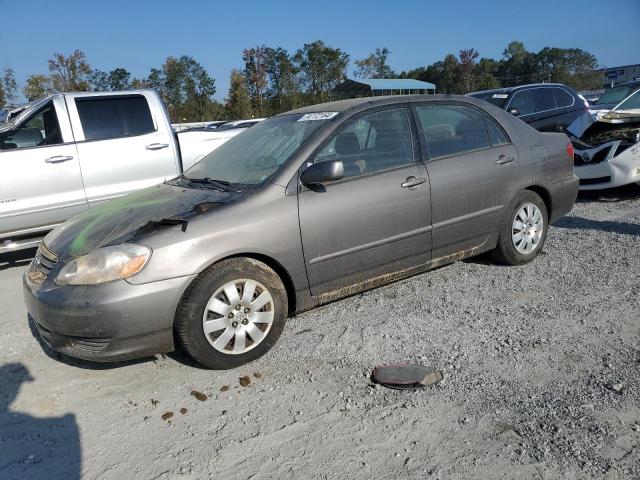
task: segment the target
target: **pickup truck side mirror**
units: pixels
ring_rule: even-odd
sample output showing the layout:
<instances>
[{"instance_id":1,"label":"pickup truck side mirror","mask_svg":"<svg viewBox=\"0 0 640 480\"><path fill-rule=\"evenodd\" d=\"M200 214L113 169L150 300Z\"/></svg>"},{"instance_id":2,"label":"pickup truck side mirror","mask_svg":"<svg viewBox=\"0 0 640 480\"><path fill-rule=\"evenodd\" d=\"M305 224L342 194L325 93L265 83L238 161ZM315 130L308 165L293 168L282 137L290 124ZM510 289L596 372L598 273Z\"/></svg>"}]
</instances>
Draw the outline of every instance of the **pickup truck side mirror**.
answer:
<instances>
[{"instance_id":1,"label":"pickup truck side mirror","mask_svg":"<svg viewBox=\"0 0 640 480\"><path fill-rule=\"evenodd\" d=\"M520 114L520 110L517 108L511 108L507 111L511 114L515 116L519 116Z\"/></svg>"},{"instance_id":2,"label":"pickup truck side mirror","mask_svg":"<svg viewBox=\"0 0 640 480\"><path fill-rule=\"evenodd\" d=\"M314 163L301 173L301 180L302 184L308 187L320 185L324 183L342 179L344 175L344 167L342 161L331 161L327 162Z\"/></svg>"}]
</instances>

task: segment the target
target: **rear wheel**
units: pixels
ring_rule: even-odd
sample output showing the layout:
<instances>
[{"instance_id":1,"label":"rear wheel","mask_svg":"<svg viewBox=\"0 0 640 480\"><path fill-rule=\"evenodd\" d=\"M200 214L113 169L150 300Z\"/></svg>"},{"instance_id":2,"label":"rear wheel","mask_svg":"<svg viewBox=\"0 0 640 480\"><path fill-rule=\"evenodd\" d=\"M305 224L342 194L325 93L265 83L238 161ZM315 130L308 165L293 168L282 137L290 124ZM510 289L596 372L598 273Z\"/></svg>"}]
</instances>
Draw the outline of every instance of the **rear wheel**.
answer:
<instances>
[{"instance_id":1,"label":"rear wheel","mask_svg":"<svg viewBox=\"0 0 640 480\"><path fill-rule=\"evenodd\" d=\"M546 238L548 226L548 215L545 203L537 194L531 191L522 191L516 198L507 212L500 229L498 244L492 255L496 260L509 265L521 265L532 261L542 249Z\"/></svg>"},{"instance_id":2,"label":"rear wheel","mask_svg":"<svg viewBox=\"0 0 640 480\"><path fill-rule=\"evenodd\" d=\"M181 345L192 358L204 366L213 369L224 369L236 367L260 357L270 349L279 337L285 325L288 311L287 295L283 283L277 274L264 263L250 258L232 258L214 265L197 278L186 293L177 311L176 328Z\"/></svg>"}]
</instances>

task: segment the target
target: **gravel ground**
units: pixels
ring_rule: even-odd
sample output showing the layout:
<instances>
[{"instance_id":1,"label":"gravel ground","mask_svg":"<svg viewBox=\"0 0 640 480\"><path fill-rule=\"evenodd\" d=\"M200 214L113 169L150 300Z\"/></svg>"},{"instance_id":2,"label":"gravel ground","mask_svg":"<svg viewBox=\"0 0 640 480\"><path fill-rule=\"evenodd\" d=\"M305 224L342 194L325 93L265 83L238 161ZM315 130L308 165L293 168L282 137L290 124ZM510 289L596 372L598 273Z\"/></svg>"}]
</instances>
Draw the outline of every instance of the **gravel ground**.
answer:
<instances>
[{"instance_id":1,"label":"gravel ground","mask_svg":"<svg viewBox=\"0 0 640 480\"><path fill-rule=\"evenodd\" d=\"M316 478L608 478L640 478L640 341L639 298L640 187L635 186L600 194L582 194L573 212L551 229L545 248L535 262L519 268L495 265L485 257L469 259L293 317L275 348L260 360L242 368L218 373L199 369L180 354L109 366L85 363L47 353L32 336L21 297L20 279L28 261L23 253L0 267L0 478L191 478L285 479ZM413 361L445 372L443 382L417 392L394 391L370 384L369 375L376 363Z\"/></svg>"}]
</instances>

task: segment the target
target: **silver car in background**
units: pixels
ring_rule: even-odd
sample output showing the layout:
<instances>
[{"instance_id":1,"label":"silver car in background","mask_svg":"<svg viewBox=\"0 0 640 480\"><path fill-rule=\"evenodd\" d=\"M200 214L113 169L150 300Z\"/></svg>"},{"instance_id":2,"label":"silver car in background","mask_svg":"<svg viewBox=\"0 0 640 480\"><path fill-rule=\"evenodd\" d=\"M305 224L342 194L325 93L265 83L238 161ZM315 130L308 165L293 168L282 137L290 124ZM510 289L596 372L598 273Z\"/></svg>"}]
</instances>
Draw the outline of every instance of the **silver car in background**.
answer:
<instances>
[{"instance_id":1,"label":"silver car in background","mask_svg":"<svg viewBox=\"0 0 640 480\"><path fill-rule=\"evenodd\" d=\"M508 113L484 101L467 97L431 95L363 98L306 107L265 120L224 144L181 176L85 212L48 234L23 279L27 309L43 339L58 351L81 358L105 361L123 360L173 350L179 345L200 364L210 368L232 368L262 356L277 340L288 316L431 268L489 251L498 261L514 266L534 260L543 247L549 225L572 209L579 185L573 173L573 152L567 137L561 133L540 133Z\"/></svg>"}]
</instances>

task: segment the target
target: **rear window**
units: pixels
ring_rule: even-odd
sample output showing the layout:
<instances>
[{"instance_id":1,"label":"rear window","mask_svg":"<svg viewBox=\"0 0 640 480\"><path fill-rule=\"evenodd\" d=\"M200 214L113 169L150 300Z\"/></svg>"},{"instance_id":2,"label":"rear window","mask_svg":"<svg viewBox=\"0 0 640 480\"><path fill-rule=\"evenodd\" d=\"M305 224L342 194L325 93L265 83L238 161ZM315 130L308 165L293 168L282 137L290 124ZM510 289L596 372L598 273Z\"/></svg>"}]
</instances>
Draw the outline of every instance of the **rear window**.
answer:
<instances>
[{"instance_id":1,"label":"rear window","mask_svg":"<svg viewBox=\"0 0 640 480\"><path fill-rule=\"evenodd\" d=\"M140 135L156 131L148 104L144 96L140 95L119 96L104 98L87 97L75 99L76 105L86 140L99 140Z\"/></svg>"}]
</instances>

